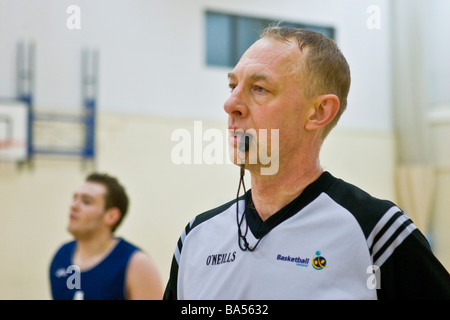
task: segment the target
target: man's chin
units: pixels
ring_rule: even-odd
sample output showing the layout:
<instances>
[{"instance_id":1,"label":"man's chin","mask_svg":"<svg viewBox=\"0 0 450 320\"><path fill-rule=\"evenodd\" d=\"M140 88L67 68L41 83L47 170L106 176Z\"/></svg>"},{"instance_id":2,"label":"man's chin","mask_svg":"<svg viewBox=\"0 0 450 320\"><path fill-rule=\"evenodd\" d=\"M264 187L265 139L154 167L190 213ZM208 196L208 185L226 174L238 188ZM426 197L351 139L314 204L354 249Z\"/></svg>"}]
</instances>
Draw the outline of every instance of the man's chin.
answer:
<instances>
[{"instance_id":1,"label":"man's chin","mask_svg":"<svg viewBox=\"0 0 450 320\"><path fill-rule=\"evenodd\" d=\"M81 236L81 234L77 229L72 226L69 225L66 230L70 234L75 238L77 238Z\"/></svg>"}]
</instances>

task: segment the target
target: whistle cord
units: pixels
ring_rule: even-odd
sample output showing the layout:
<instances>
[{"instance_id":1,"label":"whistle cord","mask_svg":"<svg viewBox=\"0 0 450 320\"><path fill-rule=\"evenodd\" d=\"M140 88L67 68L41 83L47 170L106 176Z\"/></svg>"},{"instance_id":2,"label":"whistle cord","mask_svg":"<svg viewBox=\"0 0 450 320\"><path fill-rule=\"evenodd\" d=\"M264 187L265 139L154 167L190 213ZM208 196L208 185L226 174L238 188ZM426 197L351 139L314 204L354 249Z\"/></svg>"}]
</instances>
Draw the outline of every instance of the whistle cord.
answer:
<instances>
[{"instance_id":1,"label":"whistle cord","mask_svg":"<svg viewBox=\"0 0 450 320\"><path fill-rule=\"evenodd\" d=\"M246 217L246 213L245 206L241 217L239 220L239 196L241 184L245 195L246 191L244 180L245 167L244 163L241 167L241 171L238 189L236 199L236 218L238 229L238 243L241 250L244 251L248 250L250 251L254 251L258 245L262 238L262 236L252 248L250 246L246 238L249 228L248 223ZM243 222L245 218L246 225L244 234L242 234L241 227Z\"/></svg>"}]
</instances>

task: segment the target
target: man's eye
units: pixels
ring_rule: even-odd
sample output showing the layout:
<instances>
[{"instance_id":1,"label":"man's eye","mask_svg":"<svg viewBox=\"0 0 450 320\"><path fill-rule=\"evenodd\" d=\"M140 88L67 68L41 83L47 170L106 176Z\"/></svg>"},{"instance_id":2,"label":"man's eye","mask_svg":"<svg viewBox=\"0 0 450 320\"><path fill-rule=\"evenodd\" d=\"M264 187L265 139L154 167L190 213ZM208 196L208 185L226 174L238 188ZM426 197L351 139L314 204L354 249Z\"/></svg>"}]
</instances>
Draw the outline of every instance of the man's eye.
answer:
<instances>
[{"instance_id":1,"label":"man's eye","mask_svg":"<svg viewBox=\"0 0 450 320\"><path fill-rule=\"evenodd\" d=\"M266 92L268 91L264 88L260 86L254 86L254 90L260 93Z\"/></svg>"},{"instance_id":2,"label":"man's eye","mask_svg":"<svg viewBox=\"0 0 450 320\"><path fill-rule=\"evenodd\" d=\"M236 85L234 84L229 84L229 89L230 87L231 93L236 87Z\"/></svg>"}]
</instances>

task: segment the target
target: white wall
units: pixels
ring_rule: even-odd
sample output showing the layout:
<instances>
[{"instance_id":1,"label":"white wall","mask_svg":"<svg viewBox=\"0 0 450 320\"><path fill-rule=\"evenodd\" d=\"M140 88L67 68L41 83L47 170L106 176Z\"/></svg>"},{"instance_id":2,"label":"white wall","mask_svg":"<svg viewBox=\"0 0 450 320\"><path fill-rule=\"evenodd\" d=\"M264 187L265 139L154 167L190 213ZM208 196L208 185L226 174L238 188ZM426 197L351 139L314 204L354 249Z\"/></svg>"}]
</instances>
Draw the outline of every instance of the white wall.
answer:
<instances>
[{"instance_id":1,"label":"white wall","mask_svg":"<svg viewBox=\"0 0 450 320\"><path fill-rule=\"evenodd\" d=\"M450 39L447 34L450 29L450 1L442 0L430 0L426 2L424 20L426 21L425 26L425 33L424 46L427 57L426 61L427 73L426 77L428 85L426 89L428 94L427 99L430 106L433 106L445 103L450 104L450 80L449 76L450 72Z\"/></svg>"},{"instance_id":2,"label":"white wall","mask_svg":"<svg viewBox=\"0 0 450 320\"><path fill-rule=\"evenodd\" d=\"M206 8L255 16L334 26L337 32L337 40L351 67L353 81L349 99L349 107L342 119L341 126L355 128L391 130L390 108L389 55L388 49L389 33L389 7L386 0L304 1L282 0L277 2L256 0L238 1L196 0L102 0L96 1L76 0L0 1L0 96L15 96L15 45L18 40L34 40L37 48L36 91L36 107L65 108L75 108L80 106L80 52L84 46L100 49L100 78L99 97L100 111L154 115L221 119L224 115L222 106L228 93L226 74L228 69L206 67L204 63L204 12ZM81 10L81 30L69 30L66 26L66 8L72 4L78 4ZM366 23L370 14L366 12L370 5L380 6L381 28L372 30L367 28Z\"/></svg>"}]
</instances>

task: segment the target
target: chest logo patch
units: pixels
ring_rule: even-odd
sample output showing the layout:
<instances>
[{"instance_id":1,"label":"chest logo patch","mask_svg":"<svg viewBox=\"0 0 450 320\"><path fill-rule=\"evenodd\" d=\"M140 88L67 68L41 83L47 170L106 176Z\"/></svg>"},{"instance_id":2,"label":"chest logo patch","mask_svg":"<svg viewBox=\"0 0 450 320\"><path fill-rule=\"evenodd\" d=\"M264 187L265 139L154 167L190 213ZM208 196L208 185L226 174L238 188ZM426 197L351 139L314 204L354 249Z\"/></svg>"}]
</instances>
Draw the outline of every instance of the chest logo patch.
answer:
<instances>
[{"instance_id":1,"label":"chest logo patch","mask_svg":"<svg viewBox=\"0 0 450 320\"><path fill-rule=\"evenodd\" d=\"M321 252L320 251L316 251L315 255L313 255L312 260L312 264L313 268L317 270L321 270L326 268L328 267L327 262L328 261L324 258L326 257L321 256Z\"/></svg>"},{"instance_id":2,"label":"chest logo patch","mask_svg":"<svg viewBox=\"0 0 450 320\"><path fill-rule=\"evenodd\" d=\"M285 255L278 254L277 256L277 260L295 263L298 266L307 267L310 259L308 258L297 257L288 255L289 256L283 256Z\"/></svg>"}]
</instances>

